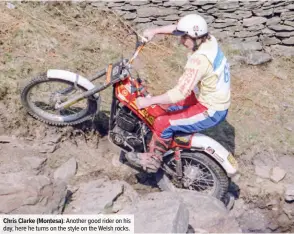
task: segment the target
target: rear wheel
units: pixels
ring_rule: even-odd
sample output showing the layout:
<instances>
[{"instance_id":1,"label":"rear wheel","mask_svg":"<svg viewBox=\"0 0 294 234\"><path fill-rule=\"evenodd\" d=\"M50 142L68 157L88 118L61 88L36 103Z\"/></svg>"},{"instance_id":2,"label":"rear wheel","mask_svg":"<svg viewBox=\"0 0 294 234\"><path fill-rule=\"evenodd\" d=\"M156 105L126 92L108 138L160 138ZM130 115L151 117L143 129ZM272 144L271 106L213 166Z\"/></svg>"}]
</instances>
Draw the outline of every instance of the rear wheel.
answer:
<instances>
[{"instance_id":1,"label":"rear wheel","mask_svg":"<svg viewBox=\"0 0 294 234\"><path fill-rule=\"evenodd\" d=\"M207 155L201 152L182 152L181 155L183 175L183 178L180 180L169 175L161 171L156 174L157 183L160 189L166 191L190 190L202 193L213 196L221 200L223 199L228 190L229 180L223 168ZM166 163L171 170L176 171L176 162L172 156Z\"/></svg>"},{"instance_id":2,"label":"rear wheel","mask_svg":"<svg viewBox=\"0 0 294 234\"><path fill-rule=\"evenodd\" d=\"M26 109L30 115L41 121L51 125L62 126L69 125L73 125L81 123L91 118L92 114L96 113L97 109L97 101L92 97L80 101L74 104L67 108L58 111L55 107L56 103L60 103L66 101L82 92L86 91L84 88L69 81L64 80L47 78L46 74L44 74L39 76L34 79L22 89L21 94L21 100L23 105Z\"/></svg>"}]
</instances>

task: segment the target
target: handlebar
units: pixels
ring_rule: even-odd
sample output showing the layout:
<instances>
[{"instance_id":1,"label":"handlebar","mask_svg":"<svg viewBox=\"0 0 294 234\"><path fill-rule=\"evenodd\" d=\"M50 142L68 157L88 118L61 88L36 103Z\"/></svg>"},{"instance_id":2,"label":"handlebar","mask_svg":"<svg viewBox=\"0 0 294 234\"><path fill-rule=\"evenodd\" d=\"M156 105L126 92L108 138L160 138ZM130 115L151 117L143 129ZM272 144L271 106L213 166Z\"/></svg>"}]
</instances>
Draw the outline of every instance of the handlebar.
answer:
<instances>
[{"instance_id":1,"label":"handlebar","mask_svg":"<svg viewBox=\"0 0 294 234\"><path fill-rule=\"evenodd\" d=\"M135 34L136 38L136 46L135 51L133 55L129 61L128 60L128 65L132 64L132 63L136 57L137 57L139 53L143 48L148 41L148 39L144 37L139 35L134 31L131 33L129 34ZM140 38L141 40L138 39Z\"/></svg>"}]
</instances>

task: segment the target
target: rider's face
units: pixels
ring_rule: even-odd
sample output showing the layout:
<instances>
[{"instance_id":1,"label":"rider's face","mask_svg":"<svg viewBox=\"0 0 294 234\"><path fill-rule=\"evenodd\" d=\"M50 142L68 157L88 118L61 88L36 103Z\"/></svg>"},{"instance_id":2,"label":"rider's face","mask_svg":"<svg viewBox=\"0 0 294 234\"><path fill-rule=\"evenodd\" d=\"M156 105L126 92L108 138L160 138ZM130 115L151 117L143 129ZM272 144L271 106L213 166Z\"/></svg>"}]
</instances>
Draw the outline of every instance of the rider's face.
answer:
<instances>
[{"instance_id":1,"label":"rider's face","mask_svg":"<svg viewBox=\"0 0 294 234\"><path fill-rule=\"evenodd\" d=\"M194 44L194 42L192 38L187 35L183 35L185 36L181 36L180 39L180 43L186 47L187 48L191 50L193 50Z\"/></svg>"}]
</instances>

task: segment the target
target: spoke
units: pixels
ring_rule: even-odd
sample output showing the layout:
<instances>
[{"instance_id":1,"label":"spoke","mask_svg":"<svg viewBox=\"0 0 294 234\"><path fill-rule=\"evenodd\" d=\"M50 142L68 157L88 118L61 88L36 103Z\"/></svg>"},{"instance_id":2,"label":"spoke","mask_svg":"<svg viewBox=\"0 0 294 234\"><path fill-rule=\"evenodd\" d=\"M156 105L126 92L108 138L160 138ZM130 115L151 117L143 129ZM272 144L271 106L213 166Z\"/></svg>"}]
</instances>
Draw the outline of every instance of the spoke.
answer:
<instances>
[{"instance_id":1,"label":"spoke","mask_svg":"<svg viewBox=\"0 0 294 234\"><path fill-rule=\"evenodd\" d=\"M193 183L192 185L196 186L198 188L202 189L202 191L206 190L205 186L204 189L202 185Z\"/></svg>"},{"instance_id":2,"label":"spoke","mask_svg":"<svg viewBox=\"0 0 294 234\"><path fill-rule=\"evenodd\" d=\"M201 181L205 181L206 183L206 181L210 182L214 182L214 180L213 179L209 180L211 179L197 179L195 180L200 182Z\"/></svg>"},{"instance_id":3,"label":"spoke","mask_svg":"<svg viewBox=\"0 0 294 234\"><path fill-rule=\"evenodd\" d=\"M202 174L199 178L200 179L212 178L211 177L213 178L211 174Z\"/></svg>"},{"instance_id":4,"label":"spoke","mask_svg":"<svg viewBox=\"0 0 294 234\"><path fill-rule=\"evenodd\" d=\"M171 163L172 166L176 167L176 164L173 160Z\"/></svg>"},{"instance_id":5,"label":"spoke","mask_svg":"<svg viewBox=\"0 0 294 234\"><path fill-rule=\"evenodd\" d=\"M63 96L62 91L69 88L70 86L66 84L63 84L52 81L53 82L49 82L41 83L37 85L31 90L29 94L29 98L32 104L37 108L39 112L44 111L49 114L57 116L72 115L80 114L85 111L86 102L82 101L73 105L67 109L63 110L56 110L53 104L59 100L66 100L74 95L78 94L83 90L79 89L75 89L68 93Z\"/></svg>"}]
</instances>

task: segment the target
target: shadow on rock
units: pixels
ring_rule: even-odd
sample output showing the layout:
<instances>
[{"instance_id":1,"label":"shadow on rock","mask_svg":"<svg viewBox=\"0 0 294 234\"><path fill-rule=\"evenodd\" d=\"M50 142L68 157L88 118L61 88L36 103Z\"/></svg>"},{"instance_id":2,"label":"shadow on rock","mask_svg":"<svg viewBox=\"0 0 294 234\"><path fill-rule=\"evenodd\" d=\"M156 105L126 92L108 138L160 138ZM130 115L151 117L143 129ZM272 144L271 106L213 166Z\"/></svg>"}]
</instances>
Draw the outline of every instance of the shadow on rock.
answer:
<instances>
[{"instance_id":1,"label":"shadow on rock","mask_svg":"<svg viewBox=\"0 0 294 234\"><path fill-rule=\"evenodd\" d=\"M237 199L238 199L240 195L240 187L234 182L232 180L229 186L228 192L232 194L236 200Z\"/></svg>"},{"instance_id":2,"label":"shadow on rock","mask_svg":"<svg viewBox=\"0 0 294 234\"><path fill-rule=\"evenodd\" d=\"M223 121L223 122L216 126L212 128L202 132L200 132L214 139L222 145L233 154L235 153L235 128L226 120Z\"/></svg>"},{"instance_id":3,"label":"shadow on rock","mask_svg":"<svg viewBox=\"0 0 294 234\"><path fill-rule=\"evenodd\" d=\"M103 137L107 135L108 135L109 127L109 121L110 119L108 114L109 114L108 112L104 111L100 111L98 114L93 117L93 119L86 121L78 125L77 125L73 127L87 133L93 131L97 132Z\"/></svg>"}]
</instances>

